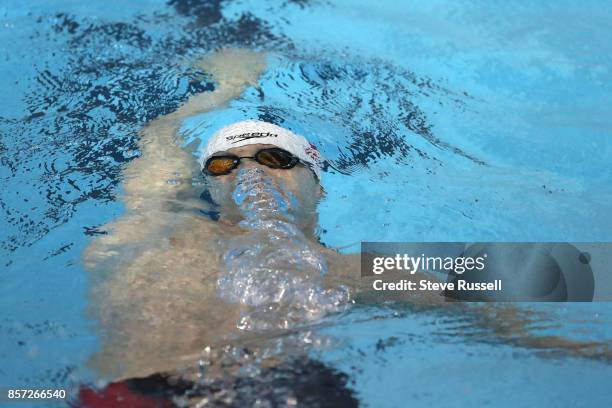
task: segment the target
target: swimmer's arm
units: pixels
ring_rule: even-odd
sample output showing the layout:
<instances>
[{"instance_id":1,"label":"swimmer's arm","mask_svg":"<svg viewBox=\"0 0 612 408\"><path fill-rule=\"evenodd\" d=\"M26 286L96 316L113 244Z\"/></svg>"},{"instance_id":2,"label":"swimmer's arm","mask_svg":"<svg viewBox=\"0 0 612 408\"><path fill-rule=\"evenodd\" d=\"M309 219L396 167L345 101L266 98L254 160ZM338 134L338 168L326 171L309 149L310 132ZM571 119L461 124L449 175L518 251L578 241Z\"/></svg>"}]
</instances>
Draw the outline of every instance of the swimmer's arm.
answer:
<instances>
[{"instance_id":1,"label":"swimmer's arm","mask_svg":"<svg viewBox=\"0 0 612 408\"><path fill-rule=\"evenodd\" d=\"M327 256L329 271L326 281L329 286L345 285L350 289L352 298L359 303L371 303L385 301L393 301L427 305L434 307L444 307L451 313L465 313L469 322L465 327L466 334L474 338L474 330L484 341L488 337L519 347L552 352L557 351L578 357L599 359L607 362L612 361L612 351L609 344L601 342L586 342L553 335L545 335L535 332L540 325L553 324L552 317L540 312L526 310L516 305L501 303L488 303L480 304L459 302L448 299L434 292L425 291L416 296L414 292L401 291L375 292L372 287L373 277L360 277L360 254L345 255L326 248L322 252ZM411 278L417 281L422 278L433 280L431 276ZM402 279L401 274L385 279Z\"/></svg>"},{"instance_id":2,"label":"swimmer's arm","mask_svg":"<svg viewBox=\"0 0 612 408\"><path fill-rule=\"evenodd\" d=\"M92 267L104 260L114 257L117 253L114 249L130 243L142 242L147 236L154 236L161 230L174 224L172 208L193 208L196 212L203 203L198 198L198 191L192 186L193 180L199 177L199 167L191 149L182 148L178 134L183 118L218 108L242 93L247 86L257 86L258 79L266 67L265 54L246 50L219 50L205 57L196 64L212 76L216 84L215 91L205 92L192 96L174 112L160 117L148 123L139 133L139 141L140 157L131 161L124 171L123 191L121 198L128 212L118 220L102 228L109 233L93 241L85 253L85 263Z\"/></svg>"},{"instance_id":3,"label":"swimmer's arm","mask_svg":"<svg viewBox=\"0 0 612 408\"><path fill-rule=\"evenodd\" d=\"M215 91L200 93L192 96L175 111L149 122L140 132L139 147L142 154L125 169L124 198L128 207L142 211L141 205L144 201L153 202L163 199L184 203L186 197L194 195L190 188L193 179L199 176L199 167L193 155L196 145L185 148L180 146L182 142L178 134L184 118L219 108L231 100L239 96L248 85L257 86L258 79L266 67L264 54L242 49L230 49L219 51L205 57L196 64L212 76L216 83ZM177 201L177 196L182 193L184 197Z\"/></svg>"},{"instance_id":4,"label":"swimmer's arm","mask_svg":"<svg viewBox=\"0 0 612 408\"><path fill-rule=\"evenodd\" d=\"M517 305L502 303L488 303L475 305L473 318L475 324L488 331L483 333L484 337L488 334L492 337L502 339L506 343L525 348L551 352L558 351L577 357L598 359L608 362L612 361L612 351L608 343L600 342L590 342L570 339L565 337L554 335L545 335L535 332L539 329L561 324L562 322L555 323L552 316L542 312L524 309Z\"/></svg>"},{"instance_id":5,"label":"swimmer's arm","mask_svg":"<svg viewBox=\"0 0 612 408\"><path fill-rule=\"evenodd\" d=\"M328 264L328 273L325 280L328 287L334 287L340 285L344 285L350 290L352 299L359 303L366 303L386 301L395 301L424 304L433 305L439 305L449 302L445 298L436 293L428 291L409 292L407 291L387 291L383 292L373 290L373 281L381 278L374 276L361 276L361 254L342 254L327 248L321 250L326 257ZM401 273L386 272L385 281L398 280L406 277ZM432 277L418 273L411 275L411 280L416 281L423 279L433 280Z\"/></svg>"}]
</instances>

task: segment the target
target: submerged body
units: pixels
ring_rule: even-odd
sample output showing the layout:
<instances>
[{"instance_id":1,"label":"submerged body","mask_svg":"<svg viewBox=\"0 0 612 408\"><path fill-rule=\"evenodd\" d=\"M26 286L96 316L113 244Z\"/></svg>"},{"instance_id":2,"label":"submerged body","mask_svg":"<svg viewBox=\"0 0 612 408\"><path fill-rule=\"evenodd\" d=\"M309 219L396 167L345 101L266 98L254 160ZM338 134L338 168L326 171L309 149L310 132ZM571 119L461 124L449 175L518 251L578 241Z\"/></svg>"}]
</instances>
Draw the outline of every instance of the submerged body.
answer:
<instances>
[{"instance_id":1,"label":"submerged body","mask_svg":"<svg viewBox=\"0 0 612 408\"><path fill-rule=\"evenodd\" d=\"M274 334L317 319L326 313L340 310L354 298L366 302L371 294L359 291L361 285L358 255L343 256L321 245L316 238L316 205L322 190L307 168L298 167L292 172L268 169L248 160L227 176L217 178L206 186L212 200L218 204L219 220L206 217L213 209L200 197L203 189L200 169L192 153L177 144L177 134L183 119L198 113L218 108L241 94L246 86L257 86L258 77L265 69L264 54L237 50L217 52L202 63L203 68L214 76L218 85L214 91L194 96L175 112L155 120L142 130L140 141L141 157L129 163L125 171L124 194L125 216L102 228L108 233L95 239L85 253L85 263L92 276L90 313L99 323L102 342L102 350L92 358L91 365L107 379L142 377L155 373L195 368L204 350L231 344L249 344L250 348L263 344ZM529 333L528 328L534 317L515 308L490 305L478 308L476 321L510 343L525 347L562 349L576 355L610 358L607 345L575 342L556 337L538 337ZM422 297L398 295L395 300L425 303L434 307L444 304L449 313L473 313L460 304L448 304L440 296ZM230 152L240 156L251 156L266 145L250 145L236 148ZM370 282L363 282L363 288L371 288Z\"/></svg>"},{"instance_id":2,"label":"submerged body","mask_svg":"<svg viewBox=\"0 0 612 408\"><path fill-rule=\"evenodd\" d=\"M192 153L178 146L176 135L183 118L219 107L242 92L247 85L256 86L257 78L265 67L264 55L240 50L217 53L203 63L204 68L215 76L218 86L215 91L194 96L176 112L156 120L141 131L140 146L143 154L126 167L123 200L126 205L126 214L103 229L109 233L95 239L85 253L85 263L92 276L90 313L101 324L102 349L90 363L107 378L137 377L193 365L195 357L207 346L223 344L249 334L244 329L283 329L304 318L313 318L348 300L348 289L328 291L329 287L338 287L339 271L344 271L346 275L359 270L357 257L342 258L336 253L323 247L315 237L316 214L315 207L321 190L317 182L302 182L313 178L308 170L302 169L289 178L284 174L284 188L299 197L279 201L270 187L271 176L251 164L218 185L207 187L219 205L220 219L215 221L205 216L207 203L199 198L202 191L200 170ZM262 307L274 302L280 309L273 313L262 313ZM290 206L290 202L301 204L290 213L281 211L281 205ZM247 195L259 187L258 201ZM238 147L238 154L258 146ZM350 278L345 287L355 286ZM235 176L241 177L236 189Z\"/></svg>"}]
</instances>

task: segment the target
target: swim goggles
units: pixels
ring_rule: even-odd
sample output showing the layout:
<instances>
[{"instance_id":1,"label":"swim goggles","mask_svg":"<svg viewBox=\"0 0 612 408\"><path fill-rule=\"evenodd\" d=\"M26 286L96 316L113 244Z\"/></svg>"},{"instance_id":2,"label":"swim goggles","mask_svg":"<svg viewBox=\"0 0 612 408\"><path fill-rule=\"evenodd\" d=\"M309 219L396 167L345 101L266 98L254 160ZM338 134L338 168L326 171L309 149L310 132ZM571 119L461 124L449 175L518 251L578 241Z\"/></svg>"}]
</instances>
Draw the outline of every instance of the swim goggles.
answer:
<instances>
[{"instance_id":1,"label":"swim goggles","mask_svg":"<svg viewBox=\"0 0 612 408\"><path fill-rule=\"evenodd\" d=\"M206 162L203 171L208 174L213 176L217 176L229 174L232 170L239 166L241 159L253 159L258 163L274 169L290 169L300 162L300 159L285 150L278 148L265 148L256 152L254 156L239 156L231 154L225 154L210 157Z\"/></svg>"}]
</instances>

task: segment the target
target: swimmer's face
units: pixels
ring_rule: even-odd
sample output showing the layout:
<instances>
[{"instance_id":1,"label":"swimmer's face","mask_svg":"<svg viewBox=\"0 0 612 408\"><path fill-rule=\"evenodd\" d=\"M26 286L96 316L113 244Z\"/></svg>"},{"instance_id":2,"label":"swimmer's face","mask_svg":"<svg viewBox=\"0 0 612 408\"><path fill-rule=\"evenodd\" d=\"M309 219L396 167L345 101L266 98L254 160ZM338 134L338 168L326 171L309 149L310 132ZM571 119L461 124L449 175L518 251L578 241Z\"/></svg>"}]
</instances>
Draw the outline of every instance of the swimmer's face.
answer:
<instances>
[{"instance_id":1,"label":"swimmer's face","mask_svg":"<svg viewBox=\"0 0 612 408\"><path fill-rule=\"evenodd\" d=\"M321 186L311 170L301 162L289 169L274 169L258 163L252 159L241 159L239 166L226 175L214 176L207 175L213 200L221 207L221 214L226 220L236 221L238 217L233 203L232 194L236 187L238 172L243 168L258 168L282 191L290 193L296 200L292 201L296 204L290 210L297 222L307 229L314 228L313 220L316 224L316 205L322 194ZM230 154L242 157L253 157L260 149L276 147L277 146L264 144L255 144L232 148L223 152L219 152L214 155Z\"/></svg>"}]
</instances>

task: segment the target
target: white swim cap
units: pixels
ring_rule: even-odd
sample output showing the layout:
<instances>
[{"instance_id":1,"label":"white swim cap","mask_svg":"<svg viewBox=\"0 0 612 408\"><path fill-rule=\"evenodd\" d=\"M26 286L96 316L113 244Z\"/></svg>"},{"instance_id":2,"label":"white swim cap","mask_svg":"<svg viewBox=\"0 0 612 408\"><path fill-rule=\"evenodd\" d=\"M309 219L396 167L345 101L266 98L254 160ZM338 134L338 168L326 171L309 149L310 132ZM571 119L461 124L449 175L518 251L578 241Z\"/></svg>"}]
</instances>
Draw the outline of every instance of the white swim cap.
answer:
<instances>
[{"instance_id":1,"label":"white swim cap","mask_svg":"<svg viewBox=\"0 0 612 408\"><path fill-rule=\"evenodd\" d=\"M200 159L200 165L203 169L208 158L218 152L226 151L230 148L254 144L270 144L286 150L304 162L309 164L309 166L320 180L321 161L321 156L318 150L302 136L295 134L289 130L267 122L249 120L235 123L224 127L215 132L208 142L203 154Z\"/></svg>"}]
</instances>

